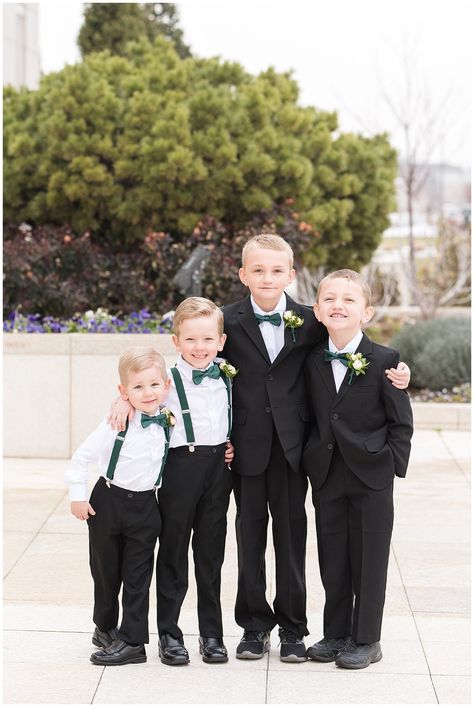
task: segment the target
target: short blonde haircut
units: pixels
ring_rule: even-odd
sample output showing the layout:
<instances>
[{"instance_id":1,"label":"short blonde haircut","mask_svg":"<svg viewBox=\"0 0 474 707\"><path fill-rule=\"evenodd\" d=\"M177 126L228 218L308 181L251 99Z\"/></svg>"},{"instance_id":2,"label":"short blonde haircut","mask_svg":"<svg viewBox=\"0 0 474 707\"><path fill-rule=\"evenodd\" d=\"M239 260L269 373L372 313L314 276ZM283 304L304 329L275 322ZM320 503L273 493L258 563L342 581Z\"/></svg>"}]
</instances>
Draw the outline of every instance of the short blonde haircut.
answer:
<instances>
[{"instance_id":1,"label":"short blonde haircut","mask_svg":"<svg viewBox=\"0 0 474 707\"><path fill-rule=\"evenodd\" d=\"M248 255L251 251L260 248L269 250L286 252L288 254L290 269L293 269L293 263L294 255L291 246L280 236L273 234L258 234L247 241L244 246L242 252L242 267L245 267L245 262Z\"/></svg>"},{"instance_id":2,"label":"short blonde haircut","mask_svg":"<svg viewBox=\"0 0 474 707\"><path fill-rule=\"evenodd\" d=\"M179 304L175 312L173 322L173 330L175 335L179 337L180 326L184 320L200 317L207 317L214 316L217 321L219 336L222 336L224 329L224 319L222 311L211 301L205 298L199 297L189 297Z\"/></svg>"},{"instance_id":3,"label":"short blonde haircut","mask_svg":"<svg viewBox=\"0 0 474 707\"><path fill-rule=\"evenodd\" d=\"M321 289L324 284L334 279L343 278L358 284L361 288L366 302L366 306L371 306L371 300L372 298L371 289L365 278L360 274L355 271L348 269L342 269L340 270L334 271L325 276L320 282L318 286L316 301L318 302Z\"/></svg>"},{"instance_id":4,"label":"short blonde haircut","mask_svg":"<svg viewBox=\"0 0 474 707\"><path fill-rule=\"evenodd\" d=\"M164 381L168 378L165 361L162 355L156 350L151 347L133 347L123 352L119 358L118 369L120 380L122 385L127 385L129 373L137 373L148 368L153 367L157 368Z\"/></svg>"}]
</instances>

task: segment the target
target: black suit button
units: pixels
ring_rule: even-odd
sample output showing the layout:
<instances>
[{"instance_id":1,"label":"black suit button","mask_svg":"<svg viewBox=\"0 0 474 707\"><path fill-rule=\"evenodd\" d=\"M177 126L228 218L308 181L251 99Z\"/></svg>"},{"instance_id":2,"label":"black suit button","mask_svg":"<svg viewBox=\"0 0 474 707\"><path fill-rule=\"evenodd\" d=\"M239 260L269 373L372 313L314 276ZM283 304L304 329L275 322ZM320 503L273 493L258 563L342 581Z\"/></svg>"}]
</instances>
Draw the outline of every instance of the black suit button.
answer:
<instances>
[{"instance_id":1,"label":"black suit button","mask_svg":"<svg viewBox=\"0 0 474 707\"><path fill-rule=\"evenodd\" d=\"M266 407L265 410L266 413L270 413L271 411L271 407Z\"/></svg>"},{"instance_id":2,"label":"black suit button","mask_svg":"<svg viewBox=\"0 0 474 707\"><path fill-rule=\"evenodd\" d=\"M334 449L333 448L333 444L331 443L330 443L327 445L327 449L330 450Z\"/></svg>"},{"instance_id":3,"label":"black suit button","mask_svg":"<svg viewBox=\"0 0 474 707\"><path fill-rule=\"evenodd\" d=\"M332 417L334 421L335 420L338 420L339 418L339 414L337 413L333 413Z\"/></svg>"},{"instance_id":4,"label":"black suit button","mask_svg":"<svg viewBox=\"0 0 474 707\"><path fill-rule=\"evenodd\" d=\"M267 376L267 380L270 381L272 381L274 378L274 376L270 374L270 375Z\"/></svg>"}]
</instances>

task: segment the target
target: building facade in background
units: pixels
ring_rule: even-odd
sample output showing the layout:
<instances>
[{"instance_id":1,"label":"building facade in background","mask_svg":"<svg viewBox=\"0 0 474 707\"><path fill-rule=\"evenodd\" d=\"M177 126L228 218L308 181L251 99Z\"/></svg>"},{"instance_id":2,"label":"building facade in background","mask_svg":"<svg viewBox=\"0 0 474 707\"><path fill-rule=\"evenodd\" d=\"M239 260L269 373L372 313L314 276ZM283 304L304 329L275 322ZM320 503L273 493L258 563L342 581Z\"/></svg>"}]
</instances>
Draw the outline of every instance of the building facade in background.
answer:
<instances>
[{"instance_id":1,"label":"building facade in background","mask_svg":"<svg viewBox=\"0 0 474 707\"><path fill-rule=\"evenodd\" d=\"M3 11L3 85L11 85L16 88L25 87L32 89L38 88L41 73L40 68L39 29L39 3L4 3L2 7Z\"/></svg>"}]
</instances>

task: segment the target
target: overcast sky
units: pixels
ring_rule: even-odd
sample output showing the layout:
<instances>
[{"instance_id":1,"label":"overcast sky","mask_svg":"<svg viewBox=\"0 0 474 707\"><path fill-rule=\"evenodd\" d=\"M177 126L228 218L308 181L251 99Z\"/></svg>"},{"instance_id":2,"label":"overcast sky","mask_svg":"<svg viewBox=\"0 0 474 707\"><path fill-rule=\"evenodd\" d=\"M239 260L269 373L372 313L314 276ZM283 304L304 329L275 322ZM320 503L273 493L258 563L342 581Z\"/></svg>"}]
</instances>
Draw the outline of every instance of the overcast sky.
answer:
<instances>
[{"instance_id":1,"label":"overcast sky","mask_svg":"<svg viewBox=\"0 0 474 707\"><path fill-rule=\"evenodd\" d=\"M300 88L300 103L338 112L341 130L373 132L388 130L395 147L402 147L401 136L383 98L383 89L393 98L400 98L405 81L402 69L402 57L408 53L412 69L411 77L428 88L433 112L450 110L446 116L449 127L438 141L436 159L467 166L471 158L470 126L471 120L472 46L472 3L466 0L304 0L278 1L187 0L178 3L184 38L196 56L218 56L241 63L250 73L257 73L273 65L278 71L292 70ZM42 70L46 73L80 60L76 44L77 35L82 22L82 3L70 2L54 3L40 2L40 41Z\"/></svg>"}]
</instances>

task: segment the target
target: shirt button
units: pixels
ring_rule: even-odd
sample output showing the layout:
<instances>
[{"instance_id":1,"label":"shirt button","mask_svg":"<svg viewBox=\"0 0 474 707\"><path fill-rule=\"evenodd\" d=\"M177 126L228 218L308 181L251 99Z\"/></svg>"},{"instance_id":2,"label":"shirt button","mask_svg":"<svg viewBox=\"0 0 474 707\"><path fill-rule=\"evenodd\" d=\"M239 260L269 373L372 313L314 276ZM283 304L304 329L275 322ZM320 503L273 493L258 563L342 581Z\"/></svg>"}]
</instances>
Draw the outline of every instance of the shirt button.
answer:
<instances>
[{"instance_id":1,"label":"shirt button","mask_svg":"<svg viewBox=\"0 0 474 707\"><path fill-rule=\"evenodd\" d=\"M266 413L270 413L271 411L271 407L266 407L265 410Z\"/></svg>"},{"instance_id":2,"label":"shirt button","mask_svg":"<svg viewBox=\"0 0 474 707\"><path fill-rule=\"evenodd\" d=\"M331 443L330 443L327 445L327 449L330 450L334 449L333 448L333 444Z\"/></svg>"},{"instance_id":3,"label":"shirt button","mask_svg":"<svg viewBox=\"0 0 474 707\"><path fill-rule=\"evenodd\" d=\"M333 413L332 417L334 420L338 420L339 418L339 414L337 413Z\"/></svg>"}]
</instances>

